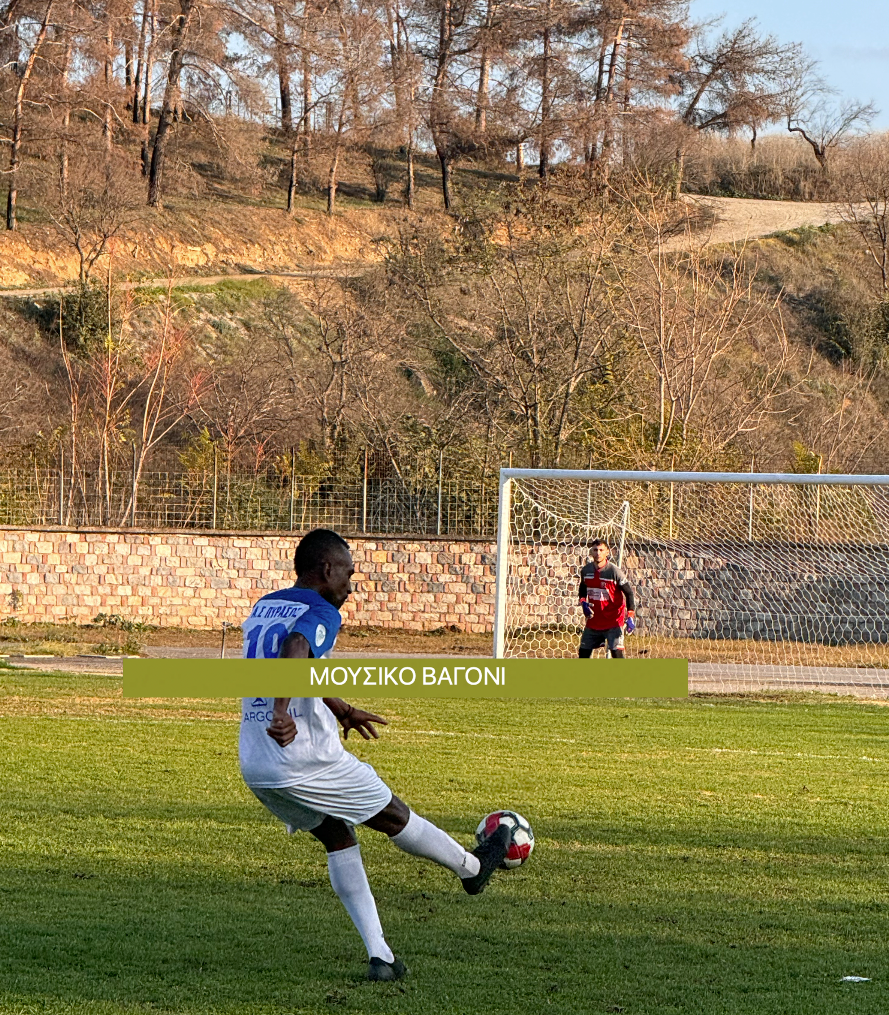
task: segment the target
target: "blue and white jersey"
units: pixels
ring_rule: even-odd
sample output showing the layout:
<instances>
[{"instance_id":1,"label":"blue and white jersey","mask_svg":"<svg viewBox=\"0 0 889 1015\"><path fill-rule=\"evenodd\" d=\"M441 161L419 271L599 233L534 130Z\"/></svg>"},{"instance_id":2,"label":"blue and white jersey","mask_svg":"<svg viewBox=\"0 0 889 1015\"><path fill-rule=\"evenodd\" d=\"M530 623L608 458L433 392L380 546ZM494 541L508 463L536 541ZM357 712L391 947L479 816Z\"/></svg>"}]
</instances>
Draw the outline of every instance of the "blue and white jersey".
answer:
<instances>
[{"instance_id":1,"label":"blue and white jersey","mask_svg":"<svg viewBox=\"0 0 889 1015\"><path fill-rule=\"evenodd\" d=\"M341 625L340 612L314 590L295 587L291 587L265 595L254 606L250 615L243 625L243 658L278 658L285 640L292 633L302 634L308 642L312 657L320 658L332 650Z\"/></svg>"},{"instance_id":2,"label":"blue and white jersey","mask_svg":"<svg viewBox=\"0 0 889 1015\"><path fill-rule=\"evenodd\" d=\"M258 788L281 788L298 785L340 759L344 751L337 721L321 698L292 698L288 710L298 728L295 740L284 749L265 733L273 714L274 698L243 698L239 745L240 766L245 783ZM302 634L308 642L313 657L320 658L333 648L341 623L340 612L313 590L291 587L265 596L256 603L244 625L244 658L277 658L287 637L294 632Z\"/></svg>"}]
</instances>

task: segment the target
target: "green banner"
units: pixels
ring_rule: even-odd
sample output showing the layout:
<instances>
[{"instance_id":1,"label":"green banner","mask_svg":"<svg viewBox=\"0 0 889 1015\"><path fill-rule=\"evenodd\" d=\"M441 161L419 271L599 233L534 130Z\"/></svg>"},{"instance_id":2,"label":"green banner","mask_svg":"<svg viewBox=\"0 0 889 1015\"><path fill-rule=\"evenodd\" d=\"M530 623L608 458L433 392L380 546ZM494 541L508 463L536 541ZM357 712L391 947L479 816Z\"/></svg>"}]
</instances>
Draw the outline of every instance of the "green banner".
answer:
<instances>
[{"instance_id":1,"label":"green banner","mask_svg":"<svg viewBox=\"0 0 889 1015\"><path fill-rule=\"evenodd\" d=\"M454 657L438 658L279 660L211 659L125 659L123 666L123 695L132 698L309 697L409 697L413 698L476 697L483 698L636 697L683 697L688 695L688 662L681 659L472 659Z\"/></svg>"}]
</instances>

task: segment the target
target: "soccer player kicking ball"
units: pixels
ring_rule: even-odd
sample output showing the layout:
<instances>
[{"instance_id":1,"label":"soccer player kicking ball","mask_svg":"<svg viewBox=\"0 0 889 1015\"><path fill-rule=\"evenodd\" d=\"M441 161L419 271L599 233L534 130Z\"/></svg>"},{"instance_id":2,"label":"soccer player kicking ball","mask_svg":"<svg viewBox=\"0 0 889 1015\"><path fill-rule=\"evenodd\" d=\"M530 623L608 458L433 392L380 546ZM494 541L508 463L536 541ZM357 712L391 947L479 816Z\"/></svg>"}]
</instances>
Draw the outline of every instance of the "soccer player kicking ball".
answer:
<instances>
[{"instance_id":1,"label":"soccer player kicking ball","mask_svg":"<svg viewBox=\"0 0 889 1015\"><path fill-rule=\"evenodd\" d=\"M353 729L367 740L379 737L374 724L386 724L386 720L336 698L244 698L238 755L244 780L260 801L286 825L288 832L309 831L326 847L330 882L366 945L369 961L366 978L376 981L398 980L408 973L403 961L394 955L384 936L355 835L355 825L363 824L388 836L400 850L426 858L456 873L469 895L480 894L506 855L510 836L505 824L470 853L436 825L416 814L388 788L372 767L345 750L339 738L338 722L346 736ZM341 622L339 610L351 592L352 559L347 542L332 530L317 529L304 536L295 553L296 585L261 597L243 625L245 658L319 658L332 650Z\"/></svg>"},{"instance_id":2,"label":"soccer player kicking ball","mask_svg":"<svg viewBox=\"0 0 889 1015\"><path fill-rule=\"evenodd\" d=\"M605 541L600 538L593 541L590 553L592 561L583 567L580 574L579 598L586 622L579 649L579 658L589 658L593 650L606 644L613 658L624 658L624 625L628 634L635 630L635 596L625 574L609 560L609 549Z\"/></svg>"}]
</instances>

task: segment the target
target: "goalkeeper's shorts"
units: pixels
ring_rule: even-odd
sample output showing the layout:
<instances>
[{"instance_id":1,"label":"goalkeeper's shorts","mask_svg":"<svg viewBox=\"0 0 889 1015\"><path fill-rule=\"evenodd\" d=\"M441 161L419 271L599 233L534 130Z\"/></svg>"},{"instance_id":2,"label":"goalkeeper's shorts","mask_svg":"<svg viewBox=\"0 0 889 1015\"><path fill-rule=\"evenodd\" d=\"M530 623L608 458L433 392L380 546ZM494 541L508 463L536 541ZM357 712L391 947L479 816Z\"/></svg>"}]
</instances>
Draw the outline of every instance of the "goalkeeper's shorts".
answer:
<instances>
[{"instance_id":1,"label":"goalkeeper's shorts","mask_svg":"<svg viewBox=\"0 0 889 1015\"><path fill-rule=\"evenodd\" d=\"M606 645L611 652L624 649L624 632L622 627L617 626L604 630L597 630L585 628L581 639L580 646L580 651L593 651Z\"/></svg>"}]
</instances>

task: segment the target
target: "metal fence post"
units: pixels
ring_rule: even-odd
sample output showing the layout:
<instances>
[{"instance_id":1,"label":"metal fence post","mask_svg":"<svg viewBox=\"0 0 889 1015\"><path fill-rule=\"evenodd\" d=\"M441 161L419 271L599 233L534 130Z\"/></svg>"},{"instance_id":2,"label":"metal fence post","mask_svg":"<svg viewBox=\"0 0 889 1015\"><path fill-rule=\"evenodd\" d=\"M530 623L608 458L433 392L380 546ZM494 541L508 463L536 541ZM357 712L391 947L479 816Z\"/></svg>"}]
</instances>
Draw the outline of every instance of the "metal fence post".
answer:
<instances>
[{"instance_id":1,"label":"metal fence post","mask_svg":"<svg viewBox=\"0 0 889 1015\"><path fill-rule=\"evenodd\" d=\"M292 532L294 528L294 510L295 488L295 476L296 464L295 449L291 447L290 492L289 515L289 528Z\"/></svg>"},{"instance_id":2,"label":"metal fence post","mask_svg":"<svg viewBox=\"0 0 889 1015\"><path fill-rule=\"evenodd\" d=\"M820 513L821 503L820 486L816 486L815 524L815 539L818 540L820 536ZM819 456L818 467L818 474L821 475L823 464L823 456Z\"/></svg>"},{"instance_id":3,"label":"metal fence post","mask_svg":"<svg viewBox=\"0 0 889 1015\"><path fill-rule=\"evenodd\" d=\"M669 488L669 539L673 540L674 516L674 488L675 484L670 483ZM675 471L675 455L671 460L671 471Z\"/></svg>"},{"instance_id":4,"label":"metal fence post","mask_svg":"<svg viewBox=\"0 0 889 1015\"><path fill-rule=\"evenodd\" d=\"M211 528L216 530L217 520L217 504L218 482L218 452L214 443L213 456L213 492Z\"/></svg>"},{"instance_id":5,"label":"metal fence post","mask_svg":"<svg viewBox=\"0 0 889 1015\"><path fill-rule=\"evenodd\" d=\"M752 483L749 487L748 522L748 541L753 542L754 506L754 487ZM750 471L753 474L755 461L755 457L752 457Z\"/></svg>"},{"instance_id":6,"label":"metal fence post","mask_svg":"<svg viewBox=\"0 0 889 1015\"><path fill-rule=\"evenodd\" d=\"M442 506L442 493L443 471L443 448L440 452L439 460L438 483L437 514L437 535L441 536Z\"/></svg>"},{"instance_id":7,"label":"metal fence post","mask_svg":"<svg viewBox=\"0 0 889 1015\"><path fill-rule=\"evenodd\" d=\"M59 475L59 526L64 525L64 449L60 444Z\"/></svg>"},{"instance_id":8,"label":"metal fence post","mask_svg":"<svg viewBox=\"0 0 889 1015\"><path fill-rule=\"evenodd\" d=\"M364 455L363 484L362 503L362 521L361 530L364 535L367 531L367 505L368 483L368 450L365 446Z\"/></svg>"},{"instance_id":9,"label":"metal fence post","mask_svg":"<svg viewBox=\"0 0 889 1015\"><path fill-rule=\"evenodd\" d=\"M137 453L136 444L134 440L133 445L132 472L131 489L131 516L130 521L131 527L135 527L136 523L136 518L137 478Z\"/></svg>"}]
</instances>

